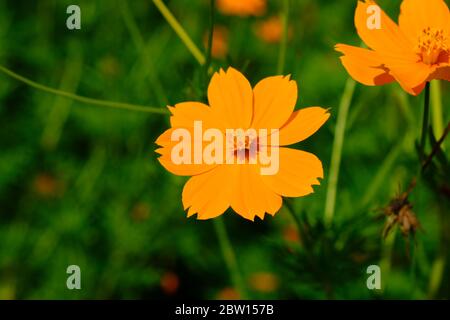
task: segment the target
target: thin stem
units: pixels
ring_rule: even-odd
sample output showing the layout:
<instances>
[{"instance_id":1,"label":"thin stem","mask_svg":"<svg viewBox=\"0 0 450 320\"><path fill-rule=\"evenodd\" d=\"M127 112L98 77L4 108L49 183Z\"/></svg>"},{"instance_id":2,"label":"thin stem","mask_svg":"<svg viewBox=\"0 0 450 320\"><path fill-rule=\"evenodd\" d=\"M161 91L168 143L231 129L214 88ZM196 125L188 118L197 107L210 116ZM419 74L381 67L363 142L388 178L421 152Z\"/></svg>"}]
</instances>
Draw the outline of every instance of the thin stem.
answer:
<instances>
[{"instance_id":1,"label":"thin stem","mask_svg":"<svg viewBox=\"0 0 450 320\"><path fill-rule=\"evenodd\" d=\"M166 105L168 100L165 94L161 84L155 71L154 65L151 58L153 54L147 50L144 38L129 7L127 1L117 0L118 5L121 7L121 11L123 19L133 42L136 48L140 55L141 68L145 69L145 76L148 75L151 85L154 90L159 105Z\"/></svg>"},{"instance_id":2,"label":"thin stem","mask_svg":"<svg viewBox=\"0 0 450 320\"><path fill-rule=\"evenodd\" d=\"M422 131L420 143L419 147L421 153L422 161L424 156L425 152L426 137L427 135L429 124L430 94L430 82L427 82L426 85L425 89L424 106L423 118L422 127Z\"/></svg>"},{"instance_id":3,"label":"thin stem","mask_svg":"<svg viewBox=\"0 0 450 320\"><path fill-rule=\"evenodd\" d=\"M359 206L362 209L369 205L369 204L383 185L384 185L391 170L396 161L400 155L404 144L406 140L406 137L397 142L399 143L392 148L385 158L374 177L370 183L363 197Z\"/></svg>"},{"instance_id":4,"label":"thin stem","mask_svg":"<svg viewBox=\"0 0 450 320\"><path fill-rule=\"evenodd\" d=\"M396 237L397 233L397 228L394 228L392 232L388 234L382 244L381 255L381 259L379 264L381 269L383 272L383 280L381 290L383 294L386 291L389 278L391 272L393 255L392 255Z\"/></svg>"},{"instance_id":5,"label":"thin stem","mask_svg":"<svg viewBox=\"0 0 450 320\"><path fill-rule=\"evenodd\" d=\"M282 17L283 31L282 38L280 43L280 47L278 60L277 73L279 74L283 74L285 66L286 55L287 49L288 35L289 23L290 1L291 0L284 0L283 3L283 10Z\"/></svg>"},{"instance_id":6,"label":"thin stem","mask_svg":"<svg viewBox=\"0 0 450 320\"><path fill-rule=\"evenodd\" d=\"M220 247L222 252L227 266L231 275L232 281L234 286L239 293L241 299L245 299L248 297L242 275L238 267L236 256L229 239L223 219L221 217L213 219L214 227L218 238Z\"/></svg>"},{"instance_id":7,"label":"thin stem","mask_svg":"<svg viewBox=\"0 0 450 320\"><path fill-rule=\"evenodd\" d=\"M206 59L200 50L195 44L184 29L164 3L160 0L153 0L153 2L158 9L169 24L191 53L201 66L206 63Z\"/></svg>"},{"instance_id":8,"label":"thin stem","mask_svg":"<svg viewBox=\"0 0 450 320\"><path fill-rule=\"evenodd\" d=\"M132 104L101 100L86 97L78 95L64 91L56 89L40 84L18 74L10 70L5 67L0 65L0 72L2 72L10 77L15 79L25 84L38 90L59 96L74 100L82 103L112 108L118 109L159 114L168 114L168 110L154 107L136 105Z\"/></svg>"},{"instance_id":9,"label":"thin stem","mask_svg":"<svg viewBox=\"0 0 450 320\"><path fill-rule=\"evenodd\" d=\"M435 298L436 294L437 294L442 283L442 281L445 269L446 262L446 258L445 254L440 254L435 260L431 268L431 273L428 288L428 298L431 299Z\"/></svg>"},{"instance_id":10,"label":"thin stem","mask_svg":"<svg viewBox=\"0 0 450 320\"><path fill-rule=\"evenodd\" d=\"M355 81L349 78L346 83L343 95L342 95L339 108L336 126L329 174L326 200L325 207L325 224L330 225L333 219L335 208L336 196L338 179L339 175L341 158L347 119L350 106L355 88Z\"/></svg>"},{"instance_id":11,"label":"thin stem","mask_svg":"<svg viewBox=\"0 0 450 320\"><path fill-rule=\"evenodd\" d=\"M214 32L215 18L215 0L210 0L210 28L208 37L208 41L206 51L206 62L204 67L206 75L211 64L212 58L212 49Z\"/></svg>"},{"instance_id":12,"label":"thin stem","mask_svg":"<svg viewBox=\"0 0 450 320\"><path fill-rule=\"evenodd\" d=\"M294 221L297 227L299 233L302 237L302 234L303 228L300 220L295 212L295 211L291 202L290 199L285 199L284 202L285 207L290 214Z\"/></svg>"},{"instance_id":13,"label":"thin stem","mask_svg":"<svg viewBox=\"0 0 450 320\"><path fill-rule=\"evenodd\" d=\"M431 162L433 158L439 151L447 136L450 132L450 122L449 122L441 137L436 143L433 147L433 148L430 154L425 160L422 165L422 172L425 171L425 170Z\"/></svg>"},{"instance_id":14,"label":"thin stem","mask_svg":"<svg viewBox=\"0 0 450 320\"><path fill-rule=\"evenodd\" d=\"M439 81L433 81L431 84L431 95L430 99L431 99L432 122L434 131L434 135L437 137L441 135L444 131L443 110L442 105L441 86Z\"/></svg>"}]
</instances>

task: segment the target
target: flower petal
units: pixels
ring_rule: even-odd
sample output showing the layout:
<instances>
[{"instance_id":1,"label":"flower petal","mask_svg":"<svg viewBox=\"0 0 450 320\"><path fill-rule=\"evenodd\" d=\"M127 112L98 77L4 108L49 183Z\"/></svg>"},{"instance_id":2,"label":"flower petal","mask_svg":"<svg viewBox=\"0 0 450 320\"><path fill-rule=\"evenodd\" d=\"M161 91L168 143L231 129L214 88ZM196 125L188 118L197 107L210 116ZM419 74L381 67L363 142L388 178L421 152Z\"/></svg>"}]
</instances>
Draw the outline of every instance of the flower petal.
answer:
<instances>
[{"instance_id":1,"label":"flower petal","mask_svg":"<svg viewBox=\"0 0 450 320\"><path fill-rule=\"evenodd\" d=\"M334 48L345 55L340 57L342 63L351 77L355 80L365 85L383 85L395 81L395 79L390 75L388 70L384 67L381 59L377 53L371 50L342 44L339 44Z\"/></svg>"},{"instance_id":2,"label":"flower petal","mask_svg":"<svg viewBox=\"0 0 450 320\"><path fill-rule=\"evenodd\" d=\"M289 77L277 76L266 78L259 82L255 87L253 91L254 95L254 112L251 127L257 129L279 129L289 118L295 107L298 91L296 82L289 79Z\"/></svg>"},{"instance_id":3,"label":"flower petal","mask_svg":"<svg viewBox=\"0 0 450 320\"><path fill-rule=\"evenodd\" d=\"M392 55L407 57L415 56L412 43L407 38L400 29L378 5L372 0L366 0L365 2L359 1L357 7L355 14L355 26L360 37L368 47L378 52L386 52ZM380 28L370 28L368 23L373 14L371 10L372 5L378 7L380 11Z\"/></svg>"},{"instance_id":4,"label":"flower petal","mask_svg":"<svg viewBox=\"0 0 450 320\"><path fill-rule=\"evenodd\" d=\"M235 129L241 128L243 129L248 128L251 122L253 110L253 92L250 84L246 78L238 71L230 66L225 73L222 69L214 74L210 82L208 90L208 97L209 103L214 112L220 117L222 123L226 128Z\"/></svg>"},{"instance_id":5,"label":"flower petal","mask_svg":"<svg viewBox=\"0 0 450 320\"><path fill-rule=\"evenodd\" d=\"M263 219L266 212L273 215L281 208L282 202L282 197L273 191L263 183L259 170L259 166L246 164L244 165L235 165L234 168L238 173L239 181L233 194L231 206L236 213L249 220L254 221L256 216Z\"/></svg>"},{"instance_id":6,"label":"flower petal","mask_svg":"<svg viewBox=\"0 0 450 320\"><path fill-rule=\"evenodd\" d=\"M222 214L231 206L235 212L245 218L253 221L256 216L263 219L266 212L273 215L281 208L282 202L282 198L265 185L262 181L259 174L257 165L252 165L244 164L242 165L221 165L206 173L191 178L186 184L183 190L183 200L184 208L189 209L188 216L198 213L198 219L208 219L216 217Z\"/></svg>"},{"instance_id":7,"label":"flower petal","mask_svg":"<svg viewBox=\"0 0 450 320\"><path fill-rule=\"evenodd\" d=\"M323 178L323 170L321 161L314 155L310 153L293 149L281 147L279 155L279 170L277 174L273 175L262 175L261 178L266 185L275 192L280 195L288 197L298 197L307 195L314 192L312 185L320 185L318 178Z\"/></svg>"},{"instance_id":8,"label":"flower petal","mask_svg":"<svg viewBox=\"0 0 450 320\"><path fill-rule=\"evenodd\" d=\"M407 61L403 59L399 59L395 57L383 56L383 60L385 61L386 65L393 77L397 80L404 90L413 95L418 95L422 90L428 78L433 74L436 69L436 65L428 65L421 62L411 61Z\"/></svg>"},{"instance_id":9,"label":"flower petal","mask_svg":"<svg viewBox=\"0 0 450 320\"><path fill-rule=\"evenodd\" d=\"M170 122L172 127L176 127L189 128L193 127L195 121L202 121L202 126L205 128L209 128L216 127L218 122L212 109L208 106L202 103L196 102L186 102L177 104L173 107L168 107L169 111L173 114L170 118Z\"/></svg>"},{"instance_id":10,"label":"flower petal","mask_svg":"<svg viewBox=\"0 0 450 320\"><path fill-rule=\"evenodd\" d=\"M399 25L404 34L407 35L411 42L415 44L418 40L418 37L422 30L428 27L442 29L450 35L450 15L449 10L444 0L403 0L401 7L401 12L399 18Z\"/></svg>"},{"instance_id":11,"label":"flower petal","mask_svg":"<svg viewBox=\"0 0 450 320\"><path fill-rule=\"evenodd\" d=\"M220 165L215 168L205 173L190 178L184 187L182 195L182 201L185 210L189 208L188 216L191 216L197 212L197 218L202 220L207 219L214 218L221 215L227 210L231 203L232 195L238 182L237 170L230 165Z\"/></svg>"},{"instance_id":12,"label":"flower petal","mask_svg":"<svg viewBox=\"0 0 450 320\"><path fill-rule=\"evenodd\" d=\"M242 17L253 15L256 16L260 16L264 14L266 10L267 5L265 0L247 0L243 1L231 0L217 0L217 4L218 10L224 14L241 16Z\"/></svg>"},{"instance_id":13,"label":"flower petal","mask_svg":"<svg viewBox=\"0 0 450 320\"><path fill-rule=\"evenodd\" d=\"M284 146L296 143L302 141L306 139L315 133L328 119L330 115L326 109L319 107L307 107L299 110L293 113L288 121L279 131L279 145Z\"/></svg>"},{"instance_id":14,"label":"flower petal","mask_svg":"<svg viewBox=\"0 0 450 320\"><path fill-rule=\"evenodd\" d=\"M161 155L158 160L165 169L172 173L176 175L183 176L188 176L197 175L208 171L212 169L218 165L214 164L209 165L204 163L196 164L194 162L194 149L195 148L191 147L191 156L190 154L191 164L184 164L173 163L172 154L173 147L180 143L177 141L173 141L171 137L174 131L181 128L172 128L167 130L156 140L156 144L162 147L155 151ZM194 137L193 128L182 128L188 130L191 137Z\"/></svg>"}]
</instances>

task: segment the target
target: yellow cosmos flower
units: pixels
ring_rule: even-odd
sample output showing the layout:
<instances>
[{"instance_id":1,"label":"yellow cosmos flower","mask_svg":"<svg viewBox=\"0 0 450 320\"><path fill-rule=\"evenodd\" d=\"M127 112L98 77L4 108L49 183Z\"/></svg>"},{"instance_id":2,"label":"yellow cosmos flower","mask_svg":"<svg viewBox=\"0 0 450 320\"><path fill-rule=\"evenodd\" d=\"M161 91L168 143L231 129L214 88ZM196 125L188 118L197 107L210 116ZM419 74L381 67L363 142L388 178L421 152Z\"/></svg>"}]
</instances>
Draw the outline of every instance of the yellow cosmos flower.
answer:
<instances>
[{"instance_id":1,"label":"yellow cosmos flower","mask_svg":"<svg viewBox=\"0 0 450 320\"><path fill-rule=\"evenodd\" d=\"M260 16L264 14L266 10L266 0L217 0L217 6L220 12L227 15L235 15L244 17L245 16Z\"/></svg>"},{"instance_id":2,"label":"yellow cosmos flower","mask_svg":"<svg viewBox=\"0 0 450 320\"><path fill-rule=\"evenodd\" d=\"M360 37L370 49L360 48L342 44L336 45L336 50L344 54L341 59L344 66L353 79L366 85L381 85L397 81L405 91L413 95L417 95L424 89L426 82L437 79L450 81L450 15L449 10L444 0L403 0L401 7L401 11L398 25L389 18L376 4L374 0L367 0L363 2L359 1L355 14L355 26Z\"/></svg>"},{"instance_id":3,"label":"yellow cosmos flower","mask_svg":"<svg viewBox=\"0 0 450 320\"><path fill-rule=\"evenodd\" d=\"M182 176L192 176L185 185L182 195L183 208L188 211L188 217L197 214L197 219L209 219L221 215L230 207L241 216L253 221L256 216L263 219L266 213L273 215L282 207L282 197L300 197L313 193L312 185L320 185L318 179L323 177L322 163L316 156L310 153L285 147L304 140L316 132L330 117L326 109L319 107L310 107L294 111L297 100L297 84L288 77L278 76L265 78L252 88L248 80L238 71L230 67L227 71L220 70L214 74L209 84L208 93L209 106L198 102L184 102L168 108L172 115L170 119L171 127L158 138L156 142L161 148L156 150L161 156L157 159L171 173ZM242 140L237 132L247 132L252 130L256 135L246 135ZM276 170L263 171L270 166ZM209 151L212 159L206 159ZM267 159L272 159L273 163L268 164ZM202 141L196 140L200 134ZM228 161L220 161L222 156ZM179 146L185 146L187 141L188 149ZM207 137L207 132L214 133Z\"/></svg>"}]
</instances>

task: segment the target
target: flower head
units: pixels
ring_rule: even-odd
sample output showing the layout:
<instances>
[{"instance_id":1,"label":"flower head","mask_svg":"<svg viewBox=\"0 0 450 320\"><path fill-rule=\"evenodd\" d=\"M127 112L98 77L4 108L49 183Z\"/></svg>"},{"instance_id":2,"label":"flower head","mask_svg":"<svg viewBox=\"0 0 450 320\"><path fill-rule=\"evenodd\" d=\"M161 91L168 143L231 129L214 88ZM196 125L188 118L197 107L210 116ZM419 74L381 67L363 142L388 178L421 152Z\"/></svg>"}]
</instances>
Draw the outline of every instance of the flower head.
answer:
<instances>
[{"instance_id":1,"label":"flower head","mask_svg":"<svg viewBox=\"0 0 450 320\"><path fill-rule=\"evenodd\" d=\"M260 16L264 14L266 10L266 0L217 0L217 6L220 12L227 15L234 15L243 17L246 16Z\"/></svg>"},{"instance_id":2,"label":"flower head","mask_svg":"<svg viewBox=\"0 0 450 320\"><path fill-rule=\"evenodd\" d=\"M216 58L217 59L221 59L225 58L228 53L228 30L223 26L215 26L213 34L211 53L212 57ZM205 44L207 45L208 41L208 34L206 34L204 39Z\"/></svg>"},{"instance_id":3,"label":"flower head","mask_svg":"<svg viewBox=\"0 0 450 320\"><path fill-rule=\"evenodd\" d=\"M367 85L381 85L397 81L405 91L413 95L419 94L425 86L426 82L437 79L450 81L450 15L449 10L444 0L403 0L398 25L391 20L377 5L374 0L366 0L363 2L359 0L355 14L355 25L359 35L369 49L361 48L340 44L336 45L336 50L344 54L341 58L342 63L351 76L357 81Z\"/></svg>"},{"instance_id":4,"label":"flower head","mask_svg":"<svg viewBox=\"0 0 450 320\"><path fill-rule=\"evenodd\" d=\"M198 219L207 219L216 217L222 214L230 207L241 216L252 221L257 216L263 219L266 213L273 215L279 210L282 204L282 197L298 197L307 195L313 192L312 185L319 185L318 178L323 178L323 170L321 162L317 157L310 153L285 147L298 142L303 141L316 132L329 118L329 113L321 107L311 107L294 111L297 98L297 84L288 77L276 76L263 79L253 89L245 77L235 69L230 68L226 71L221 70L213 75L208 90L209 106L198 102L184 102L168 108L172 114L170 119L171 127L158 138L156 142L161 148L155 151L162 155L157 159L171 173L182 176L192 176L184 186L182 197L183 205L189 216L196 214Z\"/></svg>"},{"instance_id":5,"label":"flower head","mask_svg":"<svg viewBox=\"0 0 450 320\"><path fill-rule=\"evenodd\" d=\"M258 29L257 33L259 37L263 40L268 43L278 43L281 41L283 34L283 24L279 16L276 16L269 18L264 21L258 25ZM288 37L290 38L292 35L292 28L288 27Z\"/></svg>"}]
</instances>

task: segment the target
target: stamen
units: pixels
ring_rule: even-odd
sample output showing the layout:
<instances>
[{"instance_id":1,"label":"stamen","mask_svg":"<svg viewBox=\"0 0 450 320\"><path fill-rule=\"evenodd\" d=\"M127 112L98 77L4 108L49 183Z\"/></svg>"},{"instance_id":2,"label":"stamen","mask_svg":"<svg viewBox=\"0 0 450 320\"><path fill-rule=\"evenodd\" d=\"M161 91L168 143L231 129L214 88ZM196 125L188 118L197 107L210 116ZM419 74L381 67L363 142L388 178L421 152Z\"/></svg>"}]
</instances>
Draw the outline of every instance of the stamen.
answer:
<instances>
[{"instance_id":1,"label":"stamen","mask_svg":"<svg viewBox=\"0 0 450 320\"><path fill-rule=\"evenodd\" d=\"M420 57L423 62L430 65L434 64L438 62L441 55L446 53L449 51L448 42L448 36L443 29L439 29L428 27L423 29L421 33L418 38L418 45L416 46L416 50Z\"/></svg>"},{"instance_id":2,"label":"stamen","mask_svg":"<svg viewBox=\"0 0 450 320\"><path fill-rule=\"evenodd\" d=\"M256 159L257 153L259 150L259 146L258 139L257 135L254 136L248 135L243 132L239 132L234 135L229 137L232 147L231 151L235 158L241 161L245 161L246 163L250 160L253 161Z\"/></svg>"}]
</instances>

